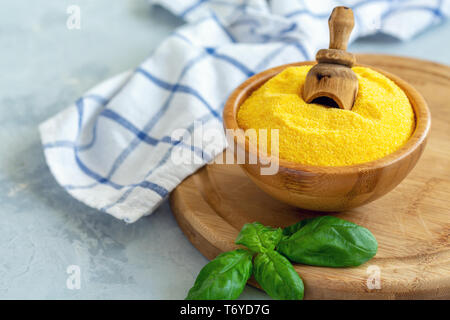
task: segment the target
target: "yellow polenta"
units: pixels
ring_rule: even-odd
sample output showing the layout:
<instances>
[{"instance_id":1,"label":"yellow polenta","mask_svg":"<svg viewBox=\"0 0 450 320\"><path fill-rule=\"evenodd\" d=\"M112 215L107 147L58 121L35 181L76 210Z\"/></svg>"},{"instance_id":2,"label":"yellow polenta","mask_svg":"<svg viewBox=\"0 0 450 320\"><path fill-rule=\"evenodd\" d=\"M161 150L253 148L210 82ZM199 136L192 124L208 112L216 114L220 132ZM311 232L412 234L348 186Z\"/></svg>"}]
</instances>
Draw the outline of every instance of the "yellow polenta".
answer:
<instances>
[{"instance_id":1,"label":"yellow polenta","mask_svg":"<svg viewBox=\"0 0 450 320\"><path fill-rule=\"evenodd\" d=\"M351 111L327 107L317 104L306 104L301 95L306 75L311 66L288 67L282 72L268 81L251 95L242 105L238 112L238 125L244 129L279 129L279 158L303 164L326 166L337 166L357 164L374 160L385 156L399 149L410 137L415 127L415 119L414 112L406 95L396 84L378 72L365 67L353 67L359 82L359 91L354 105Z\"/></svg>"}]
</instances>

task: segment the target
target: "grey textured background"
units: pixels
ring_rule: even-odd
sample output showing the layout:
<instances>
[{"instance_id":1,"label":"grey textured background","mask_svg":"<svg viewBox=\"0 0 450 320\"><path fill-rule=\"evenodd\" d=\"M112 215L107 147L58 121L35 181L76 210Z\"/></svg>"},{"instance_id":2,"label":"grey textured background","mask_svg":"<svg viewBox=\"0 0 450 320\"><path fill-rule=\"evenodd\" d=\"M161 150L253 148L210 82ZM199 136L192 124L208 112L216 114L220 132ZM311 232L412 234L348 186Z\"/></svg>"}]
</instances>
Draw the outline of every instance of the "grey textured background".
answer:
<instances>
[{"instance_id":1,"label":"grey textured background","mask_svg":"<svg viewBox=\"0 0 450 320\"><path fill-rule=\"evenodd\" d=\"M56 183L45 164L37 129L38 124L64 108L97 83L118 73L134 67L147 57L163 38L183 23L161 8L150 8L146 0L70 0L12 0L0 2L0 63L2 67L0 81L0 231L0 298L31 298L94 299L98 298L125 299L182 299L192 285L198 272L207 261L187 240L178 227L166 202L152 215L130 225L87 207L72 198ZM446 23L425 32L406 44L385 36L378 36L361 39L348 49L355 52L377 52L411 56L450 64L450 24ZM69 31L66 27L66 9L71 3L81 6L81 30ZM68 290L66 284L68 265L79 265L81 269L81 290ZM248 287L241 298L254 299L266 298L265 294Z\"/></svg>"}]
</instances>

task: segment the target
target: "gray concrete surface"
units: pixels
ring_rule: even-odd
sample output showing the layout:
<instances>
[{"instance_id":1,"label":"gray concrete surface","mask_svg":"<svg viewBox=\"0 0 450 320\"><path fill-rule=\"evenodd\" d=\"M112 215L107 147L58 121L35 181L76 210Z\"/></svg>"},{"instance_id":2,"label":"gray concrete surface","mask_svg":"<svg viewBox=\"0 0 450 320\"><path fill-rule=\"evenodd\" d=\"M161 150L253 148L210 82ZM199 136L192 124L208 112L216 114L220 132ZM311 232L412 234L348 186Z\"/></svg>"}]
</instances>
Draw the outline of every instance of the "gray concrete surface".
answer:
<instances>
[{"instance_id":1,"label":"gray concrete surface","mask_svg":"<svg viewBox=\"0 0 450 320\"><path fill-rule=\"evenodd\" d=\"M54 180L45 164L37 129L38 124L64 108L95 84L118 73L134 67L147 57L160 41L183 22L160 8L150 8L146 0L113 1L101 0L43 0L37 1L11 0L0 3L0 63L2 67L0 81L0 290L0 299L45 299L183 299L200 269L207 261L188 241L178 227L166 202L152 215L130 225L87 207L70 197ZM358 52L375 52L412 56L450 64L450 24L446 23L424 33L406 44L384 36L371 37L357 41L349 49ZM77 3L82 9L81 30L66 29L67 7ZM67 288L67 268L71 265L79 265L81 270L81 288L73 291ZM267 298L263 292L247 287L242 297L248 299Z\"/></svg>"}]
</instances>

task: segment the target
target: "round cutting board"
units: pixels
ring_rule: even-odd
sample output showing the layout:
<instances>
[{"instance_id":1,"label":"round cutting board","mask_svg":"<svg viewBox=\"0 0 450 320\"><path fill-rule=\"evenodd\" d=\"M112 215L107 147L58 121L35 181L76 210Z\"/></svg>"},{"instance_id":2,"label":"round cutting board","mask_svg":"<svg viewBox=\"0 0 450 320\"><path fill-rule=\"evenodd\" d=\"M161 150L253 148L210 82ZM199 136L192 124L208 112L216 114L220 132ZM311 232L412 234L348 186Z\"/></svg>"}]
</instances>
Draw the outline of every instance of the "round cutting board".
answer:
<instances>
[{"instance_id":1,"label":"round cutting board","mask_svg":"<svg viewBox=\"0 0 450 320\"><path fill-rule=\"evenodd\" d=\"M359 63L380 68L397 75L410 83L422 93L428 103L432 116L432 127L424 154L408 177L395 189L382 198L362 207L338 214L337 216L368 228L378 240L379 246L377 255L364 265L353 268L326 268L296 264L295 268L303 279L305 286L305 299L450 299L450 245L449 241L450 225L450 68L436 63L408 58L365 54L357 57ZM209 260L221 253L236 248L234 241L243 224L256 221L275 227L283 227L317 214L286 205L270 197L250 181L238 165L209 164L182 182L171 194L171 207L180 226L188 238Z\"/></svg>"}]
</instances>

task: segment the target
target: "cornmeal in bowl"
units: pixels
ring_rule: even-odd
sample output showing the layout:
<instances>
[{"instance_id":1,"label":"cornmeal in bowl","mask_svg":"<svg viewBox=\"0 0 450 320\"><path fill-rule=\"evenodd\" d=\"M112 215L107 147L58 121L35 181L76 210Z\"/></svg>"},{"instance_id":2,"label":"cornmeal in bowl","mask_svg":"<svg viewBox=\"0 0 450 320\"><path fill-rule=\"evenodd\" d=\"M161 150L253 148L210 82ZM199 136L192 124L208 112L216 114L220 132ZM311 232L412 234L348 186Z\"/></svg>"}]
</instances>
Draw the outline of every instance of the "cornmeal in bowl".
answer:
<instances>
[{"instance_id":1,"label":"cornmeal in bowl","mask_svg":"<svg viewBox=\"0 0 450 320\"><path fill-rule=\"evenodd\" d=\"M363 67L352 67L359 80L359 90L352 110L333 108L314 103L308 104L302 98L302 91L306 75L312 66L299 66L287 68L257 89L240 107L237 115L238 125L243 129L256 129L279 130L279 158L301 164L321 166L343 166L363 163L379 159L399 149L411 136L415 127L415 115L409 100L405 93L392 81L385 76L369 68Z\"/></svg>"}]
</instances>

